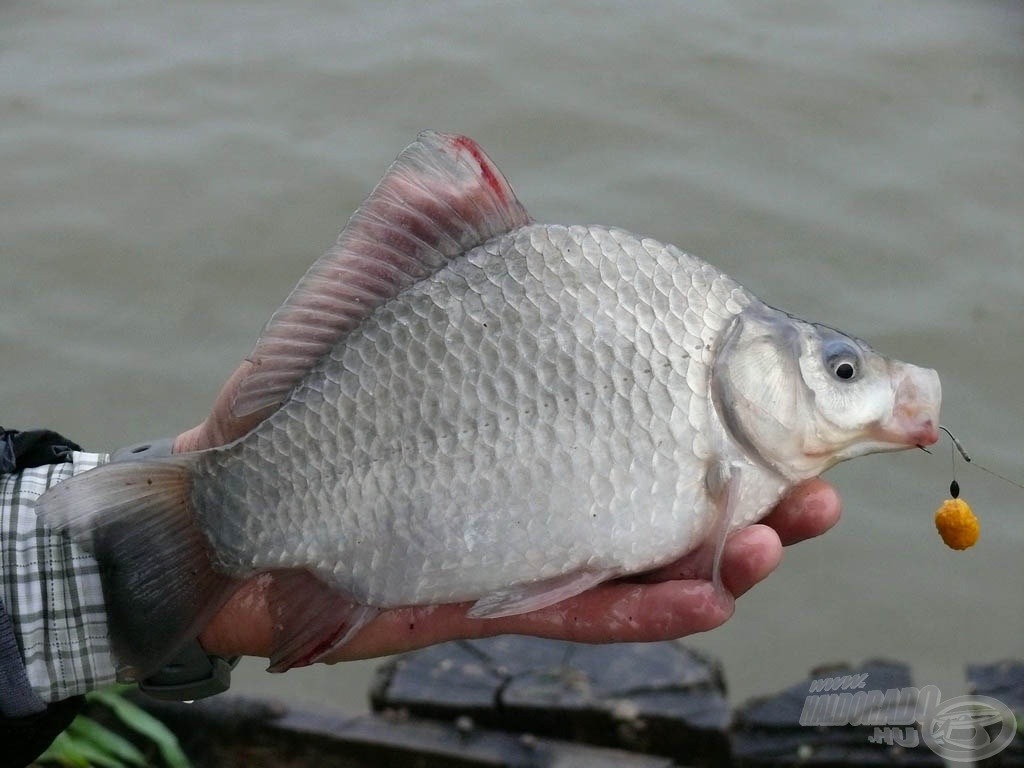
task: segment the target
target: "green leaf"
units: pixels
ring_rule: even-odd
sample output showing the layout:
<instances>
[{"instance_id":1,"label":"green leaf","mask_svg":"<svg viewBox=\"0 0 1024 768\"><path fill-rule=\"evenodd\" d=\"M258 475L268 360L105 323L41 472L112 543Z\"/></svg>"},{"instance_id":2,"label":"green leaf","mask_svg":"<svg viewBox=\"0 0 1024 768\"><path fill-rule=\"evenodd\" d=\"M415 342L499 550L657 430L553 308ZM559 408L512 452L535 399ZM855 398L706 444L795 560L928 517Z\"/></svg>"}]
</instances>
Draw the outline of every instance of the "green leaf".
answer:
<instances>
[{"instance_id":1,"label":"green leaf","mask_svg":"<svg viewBox=\"0 0 1024 768\"><path fill-rule=\"evenodd\" d=\"M153 741L159 749L161 756L170 768L192 768L190 761L181 749L176 737L166 726L143 709L121 696L118 691L109 689L93 692L90 696L91 700L97 701L109 707L120 720L137 733Z\"/></svg>"},{"instance_id":2,"label":"green leaf","mask_svg":"<svg viewBox=\"0 0 1024 768\"><path fill-rule=\"evenodd\" d=\"M125 764L142 767L146 766L146 759L142 752L131 742L88 717L76 717L67 730L68 735L92 745L102 752L120 760Z\"/></svg>"},{"instance_id":3,"label":"green leaf","mask_svg":"<svg viewBox=\"0 0 1024 768\"><path fill-rule=\"evenodd\" d=\"M89 761L75 749L75 740L62 731L55 739L47 750L37 758L37 763L58 763L66 768L90 768Z\"/></svg>"},{"instance_id":4,"label":"green leaf","mask_svg":"<svg viewBox=\"0 0 1024 768\"><path fill-rule=\"evenodd\" d=\"M52 757L63 766L68 766L74 768L128 768L128 765L116 757L105 752L86 740L70 735L66 732L59 736L49 750L40 757L39 761L47 760ZM55 753L51 756L49 752L54 749L54 745L58 745Z\"/></svg>"}]
</instances>

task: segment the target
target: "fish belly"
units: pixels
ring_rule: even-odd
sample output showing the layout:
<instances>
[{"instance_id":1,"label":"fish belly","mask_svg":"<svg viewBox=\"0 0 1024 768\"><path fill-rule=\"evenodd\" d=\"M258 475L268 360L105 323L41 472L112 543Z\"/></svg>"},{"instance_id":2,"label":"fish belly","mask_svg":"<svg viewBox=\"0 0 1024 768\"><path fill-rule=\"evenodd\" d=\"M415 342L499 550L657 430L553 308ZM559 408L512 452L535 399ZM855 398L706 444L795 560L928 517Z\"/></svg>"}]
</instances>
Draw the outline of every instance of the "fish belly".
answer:
<instances>
[{"instance_id":1,"label":"fish belly","mask_svg":"<svg viewBox=\"0 0 1024 768\"><path fill-rule=\"evenodd\" d=\"M532 225L491 240L386 303L319 362L280 410L240 443L207 456L195 490L197 506L221 568L236 574L275 568L307 567L363 604L383 606L447 602L476 598L498 589L586 569L622 574L641 571L674 559L702 542L713 520L703 478L717 450L709 436L707 380L714 340L748 300L742 289L710 266L673 248L611 228Z\"/></svg>"}]
</instances>

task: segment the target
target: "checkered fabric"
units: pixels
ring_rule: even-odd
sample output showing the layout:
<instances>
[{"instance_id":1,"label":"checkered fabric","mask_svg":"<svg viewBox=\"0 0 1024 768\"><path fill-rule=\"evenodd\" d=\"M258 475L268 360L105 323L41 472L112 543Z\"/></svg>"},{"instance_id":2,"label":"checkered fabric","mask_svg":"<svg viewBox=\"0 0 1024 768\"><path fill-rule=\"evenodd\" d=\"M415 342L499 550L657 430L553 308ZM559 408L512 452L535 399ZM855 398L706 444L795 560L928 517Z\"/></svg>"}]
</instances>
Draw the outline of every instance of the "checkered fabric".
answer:
<instances>
[{"instance_id":1,"label":"checkered fabric","mask_svg":"<svg viewBox=\"0 0 1024 768\"><path fill-rule=\"evenodd\" d=\"M36 499L49 487L107 461L105 454L74 452L70 463L44 465L0 476L0 597L12 621L32 689L44 702L53 702L115 682L115 663L110 651L105 610L98 566L95 560L65 536L57 534L41 524L34 511Z\"/></svg>"}]
</instances>

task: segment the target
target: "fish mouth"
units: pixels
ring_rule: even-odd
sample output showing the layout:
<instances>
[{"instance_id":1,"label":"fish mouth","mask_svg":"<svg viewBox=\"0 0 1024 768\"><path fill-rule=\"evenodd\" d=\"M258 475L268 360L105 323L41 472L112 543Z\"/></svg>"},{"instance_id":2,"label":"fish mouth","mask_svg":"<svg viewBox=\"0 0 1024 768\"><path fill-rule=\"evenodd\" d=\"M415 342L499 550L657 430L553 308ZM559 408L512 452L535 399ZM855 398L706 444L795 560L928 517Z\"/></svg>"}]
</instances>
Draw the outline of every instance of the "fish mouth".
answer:
<instances>
[{"instance_id":1,"label":"fish mouth","mask_svg":"<svg viewBox=\"0 0 1024 768\"><path fill-rule=\"evenodd\" d=\"M936 443L939 438L939 432L937 424L937 418L913 416L898 417L895 421L881 424L874 430L873 437L880 442L887 444L906 447L924 447Z\"/></svg>"},{"instance_id":2,"label":"fish mouth","mask_svg":"<svg viewBox=\"0 0 1024 768\"><path fill-rule=\"evenodd\" d=\"M913 447L932 445L939 440L939 413L941 402L941 387L937 373L933 370L921 368L903 363L897 370L893 371L894 387L893 409L890 415L878 423L873 431L873 437L881 442L896 446Z\"/></svg>"}]
</instances>

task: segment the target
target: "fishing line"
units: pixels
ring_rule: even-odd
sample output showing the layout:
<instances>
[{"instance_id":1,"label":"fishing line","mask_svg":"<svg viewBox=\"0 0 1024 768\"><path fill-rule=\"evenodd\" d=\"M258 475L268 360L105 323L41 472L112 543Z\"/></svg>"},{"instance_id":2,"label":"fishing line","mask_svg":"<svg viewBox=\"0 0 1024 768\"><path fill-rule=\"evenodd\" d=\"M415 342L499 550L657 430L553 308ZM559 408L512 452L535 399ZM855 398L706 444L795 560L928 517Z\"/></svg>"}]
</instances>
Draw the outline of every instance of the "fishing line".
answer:
<instances>
[{"instance_id":1,"label":"fishing line","mask_svg":"<svg viewBox=\"0 0 1024 768\"><path fill-rule=\"evenodd\" d=\"M970 459L957 439L948 429L940 425L940 429L946 433L951 439L950 451L951 467L951 473L950 494L953 499L959 498L960 488L956 478L956 464L954 448L960 452L968 463Z\"/></svg>"},{"instance_id":2,"label":"fishing line","mask_svg":"<svg viewBox=\"0 0 1024 768\"><path fill-rule=\"evenodd\" d=\"M972 547L979 541L981 529L980 521L966 501L960 498L960 488L956 478L956 452L957 450L966 462L971 463L971 459L957 438L946 428L940 425L940 429L948 435L951 441L950 455L952 480L949 487L950 499L944 500L935 515L935 524L938 532L943 541L950 549L963 551Z\"/></svg>"},{"instance_id":3,"label":"fishing line","mask_svg":"<svg viewBox=\"0 0 1024 768\"><path fill-rule=\"evenodd\" d=\"M960 454L966 462L979 469L1003 481L1023 490L1024 490L1024 485L1002 475L972 460L964 448L961 442L945 427L940 425L939 429L946 433L952 441L952 445ZM953 461L953 480L951 484L951 493L955 499L959 491L959 487L956 482L955 475L955 455L953 455L951 447L951 458ZM957 493L952 492L955 488Z\"/></svg>"},{"instance_id":4,"label":"fishing line","mask_svg":"<svg viewBox=\"0 0 1024 768\"><path fill-rule=\"evenodd\" d=\"M1018 488L1024 490L1024 485L1001 474L977 462L970 457L963 445L946 427L940 425L939 429L946 433L949 437L951 441L951 457L953 481L951 484L951 490L953 487L960 488L956 483L955 474L955 455L954 450L959 453L966 462L988 474ZM932 455L932 451L919 444L917 447L926 453Z\"/></svg>"}]
</instances>

